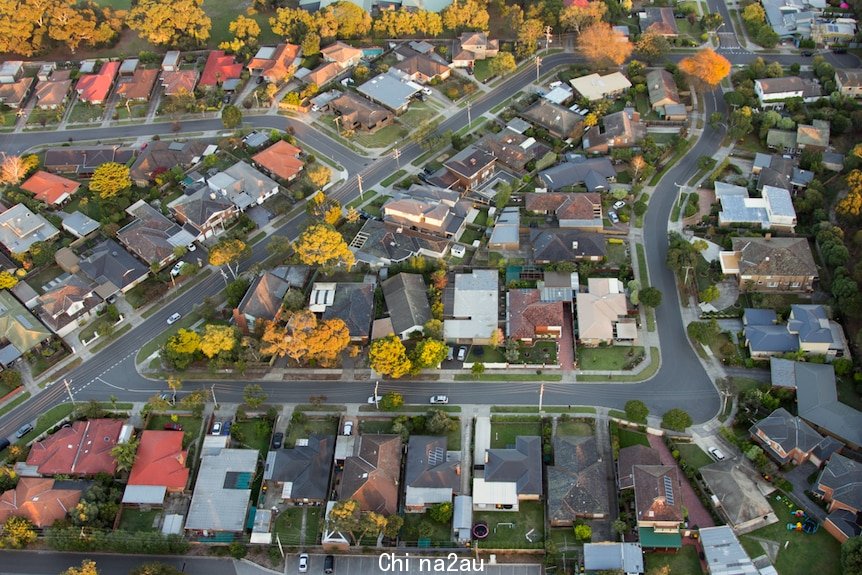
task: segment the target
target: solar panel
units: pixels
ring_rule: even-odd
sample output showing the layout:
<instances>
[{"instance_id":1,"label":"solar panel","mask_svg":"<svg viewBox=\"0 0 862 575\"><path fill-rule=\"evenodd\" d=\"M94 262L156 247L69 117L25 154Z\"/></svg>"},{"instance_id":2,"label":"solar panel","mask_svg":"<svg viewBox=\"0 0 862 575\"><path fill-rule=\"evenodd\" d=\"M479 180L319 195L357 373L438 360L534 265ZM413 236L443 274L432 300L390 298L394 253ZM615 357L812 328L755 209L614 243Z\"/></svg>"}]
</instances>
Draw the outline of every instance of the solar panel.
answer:
<instances>
[{"instance_id":1,"label":"solar panel","mask_svg":"<svg viewBox=\"0 0 862 575\"><path fill-rule=\"evenodd\" d=\"M668 475L663 477L666 502L670 505L674 505L674 498L672 480Z\"/></svg>"},{"instance_id":2,"label":"solar panel","mask_svg":"<svg viewBox=\"0 0 862 575\"><path fill-rule=\"evenodd\" d=\"M445 460L445 453L441 447L435 447L429 454L429 464L433 466L439 465L441 463Z\"/></svg>"}]
</instances>

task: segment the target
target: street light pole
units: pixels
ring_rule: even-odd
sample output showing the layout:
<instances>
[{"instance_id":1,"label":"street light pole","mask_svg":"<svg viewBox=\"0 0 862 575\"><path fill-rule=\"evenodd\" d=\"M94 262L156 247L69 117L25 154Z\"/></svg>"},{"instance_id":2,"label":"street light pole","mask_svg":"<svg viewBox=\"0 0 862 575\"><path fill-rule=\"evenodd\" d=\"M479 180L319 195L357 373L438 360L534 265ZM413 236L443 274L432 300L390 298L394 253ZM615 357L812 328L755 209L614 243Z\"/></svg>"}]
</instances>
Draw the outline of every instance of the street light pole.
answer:
<instances>
[{"instance_id":1,"label":"street light pole","mask_svg":"<svg viewBox=\"0 0 862 575\"><path fill-rule=\"evenodd\" d=\"M395 148L393 151L393 155L396 160L397 168L400 169L400 157L401 153L399 148Z\"/></svg>"},{"instance_id":2,"label":"street light pole","mask_svg":"<svg viewBox=\"0 0 862 575\"><path fill-rule=\"evenodd\" d=\"M215 410L219 408L219 405L216 398L215 391L215 385L214 383L211 387L211 392L213 400L215 406Z\"/></svg>"},{"instance_id":3,"label":"street light pole","mask_svg":"<svg viewBox=\"0 0 862 575\"><path fill-rule=\"evenodd\" d=\"M472 125L471 114L471 101L468 100L467 104L468 124L468 129L471 129Z\"/></svg>"},{"instance_id":4,"label":"street light pole","mask_svg":"<svg viewBox=\"0 0 862 575\"><path fill-rule=\"evenodd\" d=\"M362 200L364 199L364 195L362 185L362 178L361 174L357 174L357 179L360 196L361 201Z\"/></svg>"},{"instance_id":5,"label":"street light pole","mask_svg":"<svg viewBox=\"0 0 862 575\"><path fill-rule=\"evenodd\" d=\"M70 382L68 379L64 378L63 382L70 399L70 401L74 407L76 403L72 394L70 386Z\"/></svg>"},{"instance_id":6,"label":"street light pole","mask_svg":"<svg viewBox=\"0 0 862 575\"><path fill-rule=\"evenodd\" d=\"M539 412L543 411L542 410L543 404L543 398L545 386L543 382L540 387L539 402Z\"/></svg>"},{"instance_id":7,"label":"street light pole","mask_svg":"<svg viewBox=\"0 0 862 575\"><path fill-rule=\"evenodd\" d=\"M540 77L539 79L540 73L540 66L542 61L541 57L537 55L535 59L536 71L536 81L538 84Z\"/></svg>"},{"instance_id":8,"label":"street light pole","mask_svg":"<svg viewBox=\"0 0 862 575\"><path fill-rule=\"evenodd\" d=\"M374 382L375 383L373 395L374 400L375 408L379 410L378 394L379 384L379 380Z\"/></svg>"}]
</instances>

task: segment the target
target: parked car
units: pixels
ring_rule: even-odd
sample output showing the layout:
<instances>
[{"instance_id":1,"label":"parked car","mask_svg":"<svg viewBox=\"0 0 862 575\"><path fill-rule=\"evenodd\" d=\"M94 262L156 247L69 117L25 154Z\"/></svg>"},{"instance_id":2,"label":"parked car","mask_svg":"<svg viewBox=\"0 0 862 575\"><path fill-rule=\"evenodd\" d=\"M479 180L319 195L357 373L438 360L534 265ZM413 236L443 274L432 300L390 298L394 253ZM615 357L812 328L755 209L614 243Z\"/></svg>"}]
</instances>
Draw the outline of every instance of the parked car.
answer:
<instances>
[{"instance_id":1,"label":"parked car","mask_svg":"<svg viewBox=\"0 0 862 575\"><path fill-rule=\"evenodd\" d=\"M229 436L231 432L231 423L232 422L228 421L224 423L224 424L221 431L221 435Z\"/></svg>"},{"instance_id":2,"label":"parked car","mask_svg":"<svg viewBox=\"0 0 862 575\"><path fill-rule=\"evenodd\" d=\"M422 90L422 93L428 96L430 96L432 95L432 91L430 88L426 87L425 86Z\"/></svg>"},{"instance_id":3,"label":"parked car","mask_svg":"<svg viewBox=\"0 0 862 575\"><path fill-rule=\"evenodd\" d=\"M721 461L725 459L725 456L721 450L716 447L709 447L708 451L717 461Z\"/></svg>"},{"instance_id":4,"label":"parked car","mask_svg":"<svg viewBox=\"0 0 862 575\"><path fill-rule=\"evenodd\" d=\"M262 76L258 76L256 80L256 83L259 85L263 83L264 81L264 77Z\"/></svg>"},{"instance_id":5,"label":"parked car","mask_svg":"<svg viewBox=\"0 0 862 575\"><path fill-rule=\"evenodd\" d=\"M334 562L335 560L333 555L326 555L324 562L324 573L329 574L334 573Z\"/></svg>"},{"instance_id":6,"label":"parked car","mask_svg":"<svg viewBox=\"0 0 862 575\"><path fill-rule=\"evenodd\" d=\"M164 430L177 431L183 431L183 427L181 424L175 423L167 423L163 426Z\"/></svg>"},{"instance_id":7,"label":"parked car","mask_svg":"<svg viewBox=\"0 0 862 575\"><path fill-rule=\"evenodd\" d=\"M180 319L181 318L181 314L177 312L173 314L167 319L167 323L170 325L174 323Z\"/></svg>"},{"instance_id":8,"label":"parked car","mask_svg":"<svg viewBox=\"0 0 862 575\"><path fill-rule=\"evenodd\" d=\"M467 351L466 347L460 347L458 351L457 360L461 362L463 362L464 361L466 357Z\"/></svg>"},{"instance_id":9,"label":"parked car","mask_svg":"<svg viewBox=\"0 0 862 575\"><path fill-rule=\"evenodd\" d=\"M344 423L343 430L342 434L345 436L349 436L352 435L352 432L354 424L353 420L349 420Z\"/></svg>"},{"instance_id":10,"label":"parked car","mask_svg":"<svg viewBox=\"0 0 862 575\"><path fill-rule=\"evenodd\" d=\"M448 396L444 395L435 395L430 398L430 404L448 404L449 400Z\"/></svg>"},{"instance_id":11,"label":"parked car","mask_svg":"<svg viewBox=\"0 0 862 575\"><path fill-rule=\"evenodd\" d=\"M809 50L804 50L806 51L802 51L801 54L804 57L811 57L813 54L813 52Z\"/></svg>"},{"instance_id":12,"label":"parked car","mask_svg":"<svg viewBox=\"0 0 862 575\"><path fill-rule=\"evenodd\" d=\"M447 361L452 361L454 358L454 348L450 346L448 346L447 358Z\"/></svg>"},{"instance_id":13,"label":"parked car","mask_svg":"<svg viewBox=\"0 0 862 575\"><path fill-rule=\"evenodd\" d=\"M216 421L213 425L211 429L211 434L214 435L220 435L222 428L222 422L220 421Z\"/></svg>"},{"instance_id":14,"label":"parked car","mask_svg":"<svg viewBox=\"0 0 862 575\"><path fill-rule=\"evenodd\" d=\"M368 397L367 402L369 404L374 404L378 403L383 399L382 396L376 395L377 396L373 395Z\"/></svg>"},{"instance_id":15,"label":"parked car","mask_svg":"<svg viewBox=\"0 0 862 575\"><path fill-rule=\"evenodd\" d=\"M187 251L192 252L194 252L196 249L196 244L192 242L187 245Z\"/></svg>"},{"instance_id":16,"label":"parked car","mask_svg":"<svg viewBox=\"0 0 862 575\"><path fill-rule=\"evenodd\" d=\"M609 211L608 213L608 217L612 223L617 224L615 223L619 223L619 218L616 212L614 211Z\"/></svg>"},{"instance_id":17,"label":"parked car","mask_svg":"<svg viewBox=\"0 0 862 575\"><path fill-rule=\"evenodd\" d=\"M33 425L29 423L22 425L17 431L15 435L19 439L23 437L29 433L34 429Z\"/></svg>"},{"instance_id":18,"label":"parked car","mask_svg":"<svg viewBox=\"0 0 862 575\"><path fill-rule=\"evenodd\" d=\"M282 447L284 438L284 434L280 432L276 432L273 436L271 445L273 449L278 449Z\"/></svg>"},{"instance_id":19,"label":"parked car","mask_svg":"<svg viewBox=\"0 0 862 575\"><path fill-rule=\"evenodd\" d=\"M613 205L613 208L616 210L622 209L626 205L625 201L621 200L617 200Z\"/></svg>"},{"instance_id":20,"label":"parked car","mask_svg":"<svg viewBox=\"0 0 862 575\"><path fill-rule=\"evenodd\" d=\"M309 561L309 555L306 553L302 553L299 555L298 568L298 573L305 573L308 571Z\"/></svg>"},{"instance_id":21,"label":"parked car","mask_svg":"<svg viewBox=\"0 0 862 575\"><path fill-rule=\"evenodd\" d=\"M172 277L176 277L181 273L182 269L186 262L178 261L172 268L170 272L170 273Z\"/></svg>"},{"instance_id":22,"label":"parked car","mask_svg":"<svg viewBox=\"0 0 862 575\"><path fill-rule=\"evenodd\" d=\"M5 438L0 438L0 451L2 451L9 447L11 443L8 438L3 437Z\"/></svg>"}]
</instances>

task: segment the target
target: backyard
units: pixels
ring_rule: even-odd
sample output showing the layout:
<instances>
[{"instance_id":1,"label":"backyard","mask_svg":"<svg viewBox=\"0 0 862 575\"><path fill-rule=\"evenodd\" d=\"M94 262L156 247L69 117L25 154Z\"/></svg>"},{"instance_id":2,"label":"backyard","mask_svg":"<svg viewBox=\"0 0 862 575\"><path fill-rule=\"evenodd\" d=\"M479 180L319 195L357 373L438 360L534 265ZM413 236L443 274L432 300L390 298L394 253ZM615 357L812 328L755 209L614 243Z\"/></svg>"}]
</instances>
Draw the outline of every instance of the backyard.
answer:
<instances>
[{"instance_id":1,"label":"backyard","mask_svg":"<svg viewBox=\"0 0 862 575\"><path fill-rule=\"evenodd\" d=\"M518 436L541 436L541 423L535 415L534 417L509 417L507 421L492 420L491 429L491 448L505 448L514 445Z\"/></svg>"},{"instance_id":2,"label":"backyard","mask_svg":"<svg viewBox=\"0 0 862 575\"><path fill-rule=\"evenodd\" d=\"M518 512L514 513L502 511L476 512L473 517L474 523L483 522L487 523L489 530L488 538L477 542L477 546L492 549L538 549L544 547L544 503L536 501L521 501Z\"/></svg>"},{"instance_id":3,"label":"backyard","mask_svg":"<svg viewBox=\"0 0 862 575\"><path fill-rule=\"evenodd\" d=\"M156 414L151 416L147 425L147 429L154 430L162 430L166 424L175 423L182 425L184 434L183 443L183 447L186 448L198 439L203 423L202 418L186 415L178 415Z\"/></svg>"},{"instance_id":4,"label":"backyard","mask_svg":"<svg viewBox=\"0 0 862 575\"><path fill-rule=\"evenodd\" d=\"M644 355L644 348L641 346L611 346L594 348L586 347L578 347L579 368L585 370L619 370L632 369L635 359Z\"/></svg>"},{"instance_id":5,"label":"backyard","mask_svg":"<svg viewBox=\"0 0 862 575\"><path fill-rule=\"evenodd\" d=\"M139 532L153 532L157 530L158 526L158 519L161 513L159 510L146 510L131 508L123 508L119 529L124 531Z\"/></svg>"},{"instance_id":6,"label":"backyard","mask_svg":"<svg viewBox=\"0 0 862 575\"><path fill-rule=\"evenodd\" d=\"M697 550L694 546L688 545L684 545L680 550L675 553L644 553L644 567L648 575L662 573L662 568L669 567L668 573L674 574L697 575L703 573Z\"/></svg>"},{"instance_id":7,"label":"backyard","mask_svg":"<svg viewBox=\"0 0 862 575\"><path fill-rule=\"evenodd\" d=\"M426 511L426 513L404 513L404 524L400 533L400 539L405 543L416 545L421 539L424 547L426 541L430 547L449 547L452 545L450 523L443 524L432 520Z\"/></svg>"}]
</instances>

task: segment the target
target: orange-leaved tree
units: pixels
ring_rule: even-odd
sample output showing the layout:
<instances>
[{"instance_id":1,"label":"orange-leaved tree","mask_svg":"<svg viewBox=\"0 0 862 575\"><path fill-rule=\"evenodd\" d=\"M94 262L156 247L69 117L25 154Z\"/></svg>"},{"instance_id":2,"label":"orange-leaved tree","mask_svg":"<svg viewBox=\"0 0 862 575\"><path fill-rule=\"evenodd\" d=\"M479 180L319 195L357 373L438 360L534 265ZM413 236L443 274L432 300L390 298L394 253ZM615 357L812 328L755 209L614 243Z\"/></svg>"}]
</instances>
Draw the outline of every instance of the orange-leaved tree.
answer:
<instances>
[{"instance_id":1,"label":"orange-leaved tree","mask_svg":"<svg viewBox=\"0 0 862 575\"><path fill-rule=\"evenodd\" d=\"M596 22L581 32L578 38L579 46L584 55L593 65L598 66L620 65L629 57L633 50L633 45L625 36L613 30L612 26L606 22Z\"/></svg>"},{"instance_id":2,"label":"orange-leaved tree","mask_svg":"<svg viewBox=\"0 0 862 575\"><path fill-rule=\"evenodd\" d=\"M683 59L679 64L679 69L702 87L711 89L718 85L723 79L729 75L731 68L730 62L723 56L717 53L710 48L705 48L694 55Z\"/></svg>"}]
</instances>

